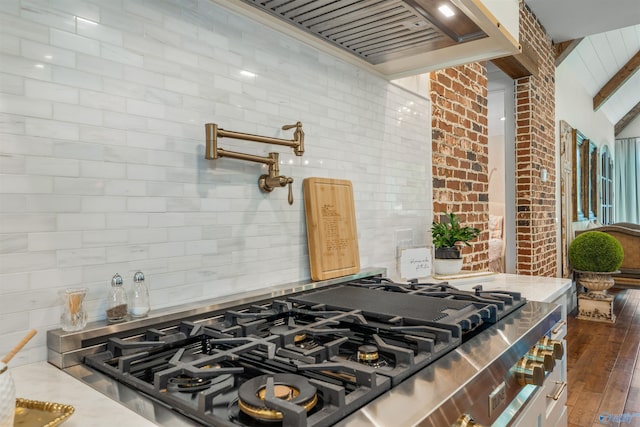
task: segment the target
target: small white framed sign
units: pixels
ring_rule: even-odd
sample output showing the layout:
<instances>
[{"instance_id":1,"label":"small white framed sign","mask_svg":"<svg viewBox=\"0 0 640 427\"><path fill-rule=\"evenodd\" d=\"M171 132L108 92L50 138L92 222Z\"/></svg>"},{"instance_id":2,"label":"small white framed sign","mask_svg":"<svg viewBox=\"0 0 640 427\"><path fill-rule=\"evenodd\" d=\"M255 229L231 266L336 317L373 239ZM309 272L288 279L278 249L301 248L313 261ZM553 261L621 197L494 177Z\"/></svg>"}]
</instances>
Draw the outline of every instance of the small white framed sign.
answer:
<instances>
[{"instance_id":1,"label":"small white framed sign","mask_svg":"<svg viewBox=\"0 0 640 427\"><path fill-rule=\"evenodd\" d=\"M432 267L431 250L425 246L417 246L415 247L399 248L399 271L400 275L403 280L409 280L431 276Z\"/></svg>"}]
</instances>

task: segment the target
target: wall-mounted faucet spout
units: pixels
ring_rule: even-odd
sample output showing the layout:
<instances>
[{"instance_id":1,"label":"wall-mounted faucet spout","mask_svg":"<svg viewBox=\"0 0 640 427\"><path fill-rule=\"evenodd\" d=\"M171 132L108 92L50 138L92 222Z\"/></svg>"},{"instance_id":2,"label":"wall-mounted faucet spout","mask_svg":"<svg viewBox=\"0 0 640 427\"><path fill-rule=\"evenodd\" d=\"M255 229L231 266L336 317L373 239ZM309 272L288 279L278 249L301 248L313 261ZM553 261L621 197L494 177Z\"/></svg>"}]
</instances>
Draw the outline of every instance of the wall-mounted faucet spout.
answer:
<instances>
[{"instance_id":1,"label":"wall-mounted faucet spout","mask_svg":"<svg viewBox=\"0 0 640 427\"><path fill-rule=\"evenodd\" d=\"M288 199L289 205L293 204L293 193L292 188L293 178L279 175L279 154L276 152L270 152L266 157L226 150L218 147L218 138L227 137L271 144L288 146L292 148L294 152L297 156L302 156L304 152L304 134L301 121L291 125L284 125L281 129L286 130L295 128L293 140L287 140L229 131L222 130L214 123L205 123L206 138L205 159L217 159L222 157L226 157L266 164L269 168L268 174L262 175L259 179L258 183L260 188L263 192L272 192L274 188L289 186Z\"/></svg>"}]
</instances>

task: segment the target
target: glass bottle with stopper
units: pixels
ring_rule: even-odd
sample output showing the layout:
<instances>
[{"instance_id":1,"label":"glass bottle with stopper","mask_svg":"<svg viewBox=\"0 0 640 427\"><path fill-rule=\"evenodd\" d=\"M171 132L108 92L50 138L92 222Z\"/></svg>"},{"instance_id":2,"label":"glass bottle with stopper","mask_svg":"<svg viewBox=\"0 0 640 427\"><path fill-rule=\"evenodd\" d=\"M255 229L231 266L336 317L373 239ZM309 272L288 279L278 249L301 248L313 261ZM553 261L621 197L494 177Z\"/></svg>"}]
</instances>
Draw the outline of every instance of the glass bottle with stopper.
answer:
<instances>
[{"instance_id":1,"label":"glass bottle with stopper","mask_svg":"<svg viewBox=\"0 0 640 427\"><path fill-rule=\"evenodd\" d=\"M120 322L125 320L128 313L128 304L127 295L123 287L123 279L119 274L115 274L112 279L107 301L106 314L107 320L112 323Z\"/></svg>"},{"instance_id":2,"label":"glass bottle with stopper","mask_svg":"<svg viewBox=\"0 0 640 427\"><path fill-rule=\"evenodd\" d=\"M131 295L130 314L136 318L147 316L150 310L149 292L145 280L144 274L140 271L139 271L134 274L133 281L133 287Z\"/></svg>"}]
</instances>

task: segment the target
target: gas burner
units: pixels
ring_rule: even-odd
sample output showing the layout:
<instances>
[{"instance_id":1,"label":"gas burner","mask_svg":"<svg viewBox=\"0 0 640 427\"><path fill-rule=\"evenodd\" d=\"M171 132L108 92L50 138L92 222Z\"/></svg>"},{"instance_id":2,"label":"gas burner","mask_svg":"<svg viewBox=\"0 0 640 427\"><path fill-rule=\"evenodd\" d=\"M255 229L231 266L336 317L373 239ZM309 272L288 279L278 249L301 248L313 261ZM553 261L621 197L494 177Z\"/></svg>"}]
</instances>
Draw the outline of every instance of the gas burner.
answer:
<instances>
[{"instance_id":1,"label":"gas burner","mask_svg":"<svg viewBox=\"0 0 640 427\"><path fill-rule=\"evenodd\" d=\"M269 331L272 335L282 335L286 333L292 329L292 328L287 325L277 325L270 328ZM300 332L294 336L294 343L298 344L305 340L307 337L306 333L302 332Z\"/></svg>"},{"instance_id":2,"label":"gas burner","mask_svg":"<svg viewBox=\"0 0 640 427\"><path fill-rule=\"evenodd\" d=\"M375 368L380 368L390 366L389 360L380 355L379 350L377 346L372 344L365 344L358 346L357 351L355 357L351 356L349 360L354 360L361 364L369 366Z\"/></svg>"},{"instance_id":3,"label":"gas burner","mask_svg":"<svg viewBox=\"0 0 640 427\"><path fill-rule=\"evenodd\" d=\"M167 391L173 392L175 391L185 393L196 393L208 389L213 383L212 379L206 379L194 377L183 375L179 376L168 379L167 387Z\"/></svg>"},{"instance_id":4,"label":"gas burner","mask_svg":"<svg viewBox=\"0 0 640 427\"><path fill-rule=\"evenodd\" d=\"M317 390L306 378L293 374L276 374L272 375L264 375L252 378L241 385L238 390L238 406L242 412L257 420L269 422L282 420L287 409L287 403L293 404L303 407L307 413L315 407L318 401Z\"/></svg>"},{"instance_id":5,"label":"gas burner","mask_svg":"<svg viewBox=\"0 0 640 427\"><path fill-rule=\"evenodd\" d=\"M357 358L359 362L364 363L374 363L378 361L379 357L378 348L373 345L362 345L358 347Z\"/></svg>"}]
</instances>

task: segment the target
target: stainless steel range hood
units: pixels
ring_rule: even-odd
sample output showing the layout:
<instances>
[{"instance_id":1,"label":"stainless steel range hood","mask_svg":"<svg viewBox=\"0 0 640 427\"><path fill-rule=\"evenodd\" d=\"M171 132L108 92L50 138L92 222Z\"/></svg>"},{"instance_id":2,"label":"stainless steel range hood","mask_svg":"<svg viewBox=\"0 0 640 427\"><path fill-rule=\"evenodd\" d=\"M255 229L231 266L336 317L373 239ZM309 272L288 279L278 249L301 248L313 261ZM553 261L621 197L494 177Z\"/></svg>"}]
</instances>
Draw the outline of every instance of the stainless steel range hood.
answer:
<instances>
[{"instance_id":1,"label":"stainless steel range hood","mask_svg":"<svg viewBox=\"0 0 640 427\"><path fill-rule=\"evenodd\" d=\"M517 41L492 14L486 6L497 3L497 10L504 10L506 5L514 9L517 29L517 1L485 0L486 4L479 0L254 0L230 1L212 0L218 3L278 29L330 53L337 54L389 78L402 77L459 64L517 54L521 50ZM446 4L454 15L446 17L438 8Z\"/></svg>"}]
</instances>

